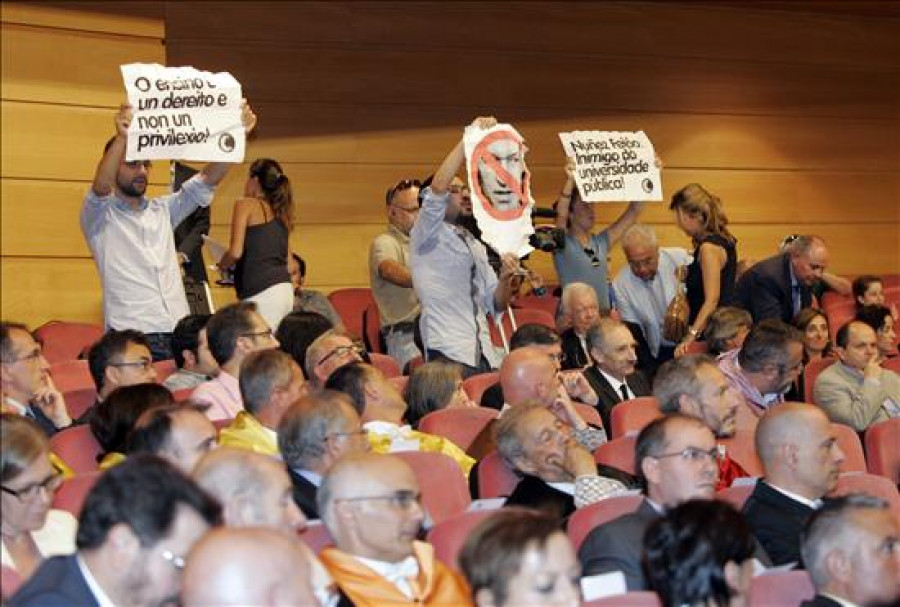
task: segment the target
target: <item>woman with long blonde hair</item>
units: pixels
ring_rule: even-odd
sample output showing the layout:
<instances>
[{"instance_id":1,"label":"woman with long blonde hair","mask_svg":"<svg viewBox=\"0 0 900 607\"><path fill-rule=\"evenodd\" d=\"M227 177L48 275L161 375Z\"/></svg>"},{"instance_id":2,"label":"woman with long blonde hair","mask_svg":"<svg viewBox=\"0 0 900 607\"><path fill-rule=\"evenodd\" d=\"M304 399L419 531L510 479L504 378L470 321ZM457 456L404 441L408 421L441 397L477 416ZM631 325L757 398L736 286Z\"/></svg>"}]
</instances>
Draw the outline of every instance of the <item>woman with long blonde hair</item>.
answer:
<instances>
[{"instance_id":1,"label":"woman with long blonde hair","mask_svg":"<svg viewBox=\"0 0 900 607\"><path fill-rule=\"evenodd\" d=\"M737 266L736 238L727 230L728 220L722 208L721 200L698 184L694 183L686 186L674 194L669 209L674 211L678 225L692 239L694 247L692 263L688 267L686 280L687 298L690 308L688 333L676 349L676 355L684 354L688 345L702 335L710 316L718 307L730 305L733 298Z\"/></svg>"}]
</instances>

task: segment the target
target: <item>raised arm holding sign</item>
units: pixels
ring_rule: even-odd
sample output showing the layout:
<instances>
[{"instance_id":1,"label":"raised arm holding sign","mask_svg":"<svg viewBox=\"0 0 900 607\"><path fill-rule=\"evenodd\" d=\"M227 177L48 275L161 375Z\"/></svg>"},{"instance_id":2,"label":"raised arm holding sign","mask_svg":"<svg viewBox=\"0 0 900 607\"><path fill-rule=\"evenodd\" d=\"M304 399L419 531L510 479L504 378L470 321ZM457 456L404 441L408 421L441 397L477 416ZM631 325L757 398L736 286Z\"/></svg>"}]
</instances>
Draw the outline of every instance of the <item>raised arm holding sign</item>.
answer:
<instances>
[{"instance_id":1,"label":"raised arm holding sign","mask_svg":"<svg viewBox=\"0 0 900 607\"><path fill-rule=\"evenodd\" d=\"M116 133L107 144L82 208L80 219L82 232L95 260L102 284L105 325L112 330L135 329L147 334L154 359L171 358L171 333L176 323L189 312L174 244L173 228L196 208L210 205L215 187L223 179L231 164L216 162L206 165L199 174L187 181L178 193L151 199L145 196L149 180L150 160L125 160L133 118L132 106L123 103L114 119ZM248 133L255 127L256 117L243 99L240 104L240 120L244 132Z\"/></svg>"}]
</instances>

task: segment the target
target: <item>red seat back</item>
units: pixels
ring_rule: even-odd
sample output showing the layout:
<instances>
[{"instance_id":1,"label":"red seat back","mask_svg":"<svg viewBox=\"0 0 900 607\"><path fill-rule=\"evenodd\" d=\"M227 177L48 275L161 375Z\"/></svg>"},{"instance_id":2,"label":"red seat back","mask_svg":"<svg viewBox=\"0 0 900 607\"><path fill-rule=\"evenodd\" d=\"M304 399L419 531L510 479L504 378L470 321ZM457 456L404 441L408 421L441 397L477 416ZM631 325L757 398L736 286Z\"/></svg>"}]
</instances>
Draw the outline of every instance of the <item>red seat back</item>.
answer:
<instances>
[{"instance_id":1,"label":"red seat back","mask_svg":"<svg viewBox=\"0 0 900 607\"><path fill-rule=\"evenodd\" d=\"M567 533L575 550L579 550L584 540L593 529L626 514L633 512L640 506L643 496L639 495L624 495L606 498L577 510L571 515L567 528Z\"/></svg>"},{"instance_id":2,"label":"red seat back","mask_svg":"<svg viewBox=\"0 0 900 607\"><path fill-rule=\"evenodd\" d=\"M657 399L651 396L636 398L621 402L613 407L610 414L611 438L618 438L630 434L636 434L652 421L662 416Z\"/></svg>"},{"instance_id":3,"label":"red seat back","mask_svg":"<svg viewBox=\"0 0 900 607\"><path fill-rule=\"evenodd\" d=\"M98 471L93 473L81 474L65 480L56 492L52 501L51 507L67 511L73 515L76 519L79 517L82 507L87 496L101 475Z\"/></svg>"},{"instance_id":4,"label":"red seat back","mask_svg":"<svg viewBox=\"0 0 900 607\"><path fill-rule=\"evenodd\" d=\"M536 309L547 313L555 319L560 302L560 298L553 296L549 296L541 297L533 295L529 295L517 298L513 302L514 309ZM519 326L527 323L519 322Z\"/></svg>"},{"instance_id":5,"label":"red seat back","mask_svg":"<svg viewBox=\"0 0 900 607\"><path fill-rule=\"evenodd\" d=\"M404 460L413 470L417 478L422 497L422 505L430 515L432 521L436 524L465 511L469 507L471 500L466 480L457 462L442 453L415 451L403 451L390 454Z\"/></svg>"},{"instance_id":6,"label":"red seat back","mask_svg":"<svg viewBox=\"0 0 900 607\"><path fill-rule=\"evenodd\" d=\"M476 510L464 512L435 525L428 533L427 540L435 549L435 556L444 564L452 569L459 570L458 557L462 548L472 531L483 521L496 512L495 510Z\"/></svg>"},{"instance_id":7,"label":"red seat back","mask_svg":"<svg viewBox=\"0 0 900 607\"><path fill-rule=\"evenodd\" d=\"M172 392L173 399L178 403L182 403L189 400L195 388L184 388Z\"/></svg>"},{"instance_id":8,"label":"red seat back","mask_svg":"<svg viewBox=\"0 0 900 607\"><path fill-rule=\"evenodd\" d=\"M102 449L88 425L79 425L66 428L55 434L49 439L51 451L64 461L76 474L92 473L98 471L98 463L97 458Z\"/></svg>"},{"instance_id":9,"label":"red seat back","mask_svg":"<svg viewBox=\"0 0 900 607\"><path fill-rule=\"evenodd\" d=\"M426 415L420 420L418 429L423 432L445 437L463 450L467 450L478 435L499 415L498 411L490 408L476 407L454 407L435 411Z\"/></svg>"},{"instance_id":10,"label":"red seat back","mask_svg":"<svg viewBox=\"0 0 900 607\"><path fill-rule=\"evenodd\" d=\"M490 387L499 382L499 372L488 372L470 376L470 377L464 380L463 385L464 390L472 401L476 403L480 403L483 393Z\"/></svg>"},{"instance_id":11,"label":"red seat back","mask_svg":"<svg viewBox=\"0 0 900 607\"><path fill-rule=\"evenodd\" d=\"M882 476L859 472L841 473L835 490L830 495L839 496L851 493L865 493L886 500L896 520L900 523L900 496L896 485L886 478Z\"/></svg>"},{"instance_id":12,"label":"red seat back","mask_svg":"<svg viewBox=\"0 0 900 607\"><path fill-rule=\"evenodd\" d=\"M42 343L44 356L51 365L63 361L77 359L84 349L90 346L103 336L104 331L101 326L91 324L65 321L51 321L34 330L35 338Z\"/></svg>"},{"instance_id":13,"label":"red seat back","mask_svg":"<svg viewBox=\"0 0 900 607\"><path fill-rule=\"evenodd\" d=\"M58 391L65 393L76 390L95 388L94 382L90 373L88 360L69 360L51 364L50 373L54 384Z\"/></svg>"},{"instance_id":14,"label":"red seat back","mask_svg":"<svg viewBox=\"0 0 900 607\"><path fill-rule=\"evenodd\" d=\"M869 472L886 477L895 483L900 483L900 418L894 418L873 425L868 428L865 435L865 448Z\"/></svg>"},{"instance_id":15,"label":"red seat back","mask_svg":"<svg viewBox=\"0 0 900 607\"><path fill-rule=\"evenodd\" d=\"M602 419L596 408L582 403L572 402L576 410L585 422L602 429L604 426Z\"/></svg>"},{"instance_id":16,"label":"red seat back","mask_svg":"<svg viewBox=\"0 0 900 607\"><path fill-rule=\"evenodd\" d=\"M520 477L506 465L498 452L494 451L484 457L479 464L478 473L478 489L480 498L508 497L519 483Z\"/></svg>"},{"instance_id":17,"label":"red seat back","mask_svg":"<svg viewBox=\"0 0 900 607\"><path fill-rule=\"evenodd\" d=\"M853 428L839 423L831 423L832 429L836 436L837 440L837 444L844 453L845 459L840 468L840 472L867 472L867 466L863 449L859 436Z\"/></svg>"},{"instance_id":18,"label":"red seat back","mask_svg":"<svg viewBox=\"0 0 900 607\"><path fill-rule=\"evenodd\" d=\"M63 393L67 411L72 419L77 419L84 415L93 405L97 399L97 395L96 388L92 387L74 390Z\"/></svg>"},{"instance_id":19,"label":"red seat back","mask_svg":"<svg viewBox=\"0 0 900 607\"><path fill-rule=\"evenodd\" d=\"M305 529L299 532L300 539L317 555L324 548L335 543L327 528L322 521L309 521Z\"/></svg>"},{"instance_id":20,"label":"red seat back","mask_svg":"<svg viewBox=\"0 0 900 607\"><path fill-rule=\"evenodd\" d=\"M771 573L754 577L751 583L750 607L796 607L802 602L813 598L815 591L811 580L807 572L803 570Z\"/></svg>"},{"instance_id":21,"label":"red seat back","mask_svg":"<svg viewBox=\"0 0 900 607\"><path fill-rule=\"evenodd\" d=\"M366 348L369 352L382 353L386 353L381 344L380 321L380 314L376 302L372 301L365 309L363 313L363 337Z\"/></svg>"},{"instance_id":22,"label":"red seat back","mask_svg":"<svg viewBox=\"0 0 900 607\"><path fill-rule=\"evenodd\" d=\"M543 310L532 308L520 308L518 309L513 309L512 313L515 318L515 329L513 326L513 320L508 312L502 315L502 320L503 334L508 342L517 328L525 324L537 324L545 326L554 331L556 330L556 323L553 314L547 312ZM489 318L489 325L492 341L495 345L500 346L504 343L499 329L493 318Z\"/></svg>"},{"instance_id":23,"label":"red seat back","mask_svg":"<svg viewBox=\"0 0 900 607\"><path fill-rule=\"evenodd\" d=\"M369 357L372 365L380 370L385 376L387 378L397 377L402 375L401 371L397 362L391 357L385 354L373 353L369 353Z\"/></svg>"},{"instance_id":24,"label":"red seat back","mask_svg":"<svg viewBox=\"0 0 900 607\"><path fill-rule=\"evenodd\" d=\"M153 365L156 371L156 383L162 384L167 378L178 370L177 365L174 359L168 359L160 361L154 362Z\"/></svg>"},{"instance_id":25,"label":"red seat back","mask_svg":"<svg viewBox=\"0 0 900 607\"><path fill-rule=\"evenodd\" d=\"M374 302L370 288L346 288L333 291L327 297L341 318L346 330L358 340L363 336L363 313L370 303Z\"/></svg>"},{"instance_id":26,"label":"red seat back","mask_svg":"<svg viewBox=\"0 0 900 607\"><path fill-rule=\"evenodd\" d=\"M895 356L887 359L882 363L882 367L895 373L900 374L900 356Z\"/></svg>"},{"instance_id":27,"label":"red seat back","mask_svg":"<svg viewBox=\"0 0 900 607\"><path fill-rule=\"evenodd\" d=\"M804 392L805 397L808 402L813 402L814 387L817 377L823 370L836 362L837 358L828 357L823 358L810 361L805 367L803 372Z\"/></svg>"},{"instance_id":28,"label":"red seat back","mask_svg":"<svg viewBox=\"0 0 900 607\"><path fill-rule=\"evenodd\" d=\"M636 437L633 435L616 438L600 446L594 453L595 462L614 467L631 474L635 474L635 461L634 463Z\"/></svg>"}]
</instances>

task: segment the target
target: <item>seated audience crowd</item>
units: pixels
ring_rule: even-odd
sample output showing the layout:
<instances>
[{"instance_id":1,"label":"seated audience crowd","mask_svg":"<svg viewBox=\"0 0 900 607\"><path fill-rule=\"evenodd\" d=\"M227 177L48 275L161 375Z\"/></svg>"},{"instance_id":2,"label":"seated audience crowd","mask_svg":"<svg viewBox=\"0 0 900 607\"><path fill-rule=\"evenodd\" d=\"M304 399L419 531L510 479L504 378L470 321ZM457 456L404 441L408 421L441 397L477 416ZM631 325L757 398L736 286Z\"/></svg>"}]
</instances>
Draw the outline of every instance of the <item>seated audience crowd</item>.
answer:
<instances>
[{"instance_id":1,"label":"seated audience crowd","mask_svg":"<svg viewBox=\"0 0 900 607\"><path fill-rule=\"evenodd\" d=\"M650 226L638 223L644 203L634 202L613 224L594 234L594 210L575 192L570 170L560 198L567 253L556 252L561 296L520 292L527 271L513 255L489 256L471 219L466 188L457 175L465 157L460 139L428 180L404 179L387 191L385 231L371 245L369 267L374 297L352 310L304 286L305 262L289 255L295 310L271 327L252 300L225 305L211 314L189 314L166 265L155 291L161 303L128 309L119 295L123 276L103 276L107 331L94 343L79 344L88 360L47 360L37 332L9 319L0 332L2 407L2 530L3 600L13 607L80 605L393 605L568 605L615 592L655 592L663 606L750 605L752 576L775 565L806 572L816 595L805 606L873 607L900 604L900 445L896 440L900 409L895 282L869 275L850 280L828 273L828 244L815 234L794 236L781 252L738 273L738 242L728 230L723 201L696 183L683 187L672 200L673 221L693 239L693 251L665 245ZM150 203L171 205L173 219L209 203L228 166L209 164L177 194L151 200L144 195L148 166L123 161L130 110L124 106L86 199L83 227L98 261L114 253L103 243L135 240L128 227L96 216L103 205L142 214ZM686 273L691 310L682 336L671 334L666 319ZM531 306L550 320L522 323L498 338L490 329L495 317ZM628 265L608 284L605 255L620 242ZM149 264L159 254L138 244L132 263ZM244 125L251 131L256 117L244 105ZM497 121L480 117L473 125L489 129Z\"/></svg>"}]
</instances>

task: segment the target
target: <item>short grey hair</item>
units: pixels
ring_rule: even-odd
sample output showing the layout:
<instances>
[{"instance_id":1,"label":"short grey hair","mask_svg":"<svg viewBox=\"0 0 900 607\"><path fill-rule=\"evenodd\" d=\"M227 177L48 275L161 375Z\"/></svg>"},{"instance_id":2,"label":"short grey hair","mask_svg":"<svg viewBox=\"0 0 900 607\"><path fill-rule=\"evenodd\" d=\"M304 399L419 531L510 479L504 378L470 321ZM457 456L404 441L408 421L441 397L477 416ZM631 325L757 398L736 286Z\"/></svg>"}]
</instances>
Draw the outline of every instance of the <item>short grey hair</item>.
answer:
<instances>
[{"instance_id":1,"label":"short grey hair","mask_svg":"<svg viewBox=\"0 0 900 607\"><path fill-rule=\"evenodd\" d=\"M680 396L685 395L699 400L700 394L703 387L697 376L699 368L704 365L716 366L715 360L710 356L702 354L690 354L668 361L659 368L653 383L653 395L659 403L659 408L662 413L676 413L680 411Z\"/></svg>"},{"instance_id":2,"label":"short grey hair","mask_svg":"<svg viewBox=\"0 0 900 607\"><path fill-rule=\"evenodd\" d=\"M753 325L752 316L748 311L735 307L725 306L717 309L710 315L704 332L704 336L709 352L713 354L719 354L725 352L727 348L726 342L736 337L738 331L742 326L749 330Z\"/></svg>"},{"instance_id":3,"label":"short grey hair","mask_svg":"<svg viewBox=\"0 0 900 607\"><path fill-rule=\"evenodd\" d=\"M626 230L621 239L621 243L623 250L633 243L645 243L650 246L658 247L658 240L655 232L651 226L644 224L634 224Z\"/></svg>"},{"instance_id":4,"label":"short grey hair","mask_svg":"<svg viewBox=\"0 0 900 607\"><path fill-rule=\"evenodd\" d=\"M852 535L856 530L850 522L850 517L857 511L870 509L875 510L887 510L890 504L884 499L864 494L850 494L828 501L808 519L801 536L801 552L803 563L810 575L817 591L821 591L830 581L826 563L827 556L837 547L851 545L853 541Z\"/></svg>"},{"instance_id":5,"label":"short grey hair","mask_svg":"<svg viewBox=\"0 0 900 607\"><path fill-rule=\"evenodd\" d=\"M613 329L626 326L622 321L611 318L602 318L587 330L586 337L589 352L595 349L605 353L605 347L609 334Z\"/></svg>"},{"instance_id":6,"label":"short grey hair","mask_svg":"<svg viewBox=\"0 0 900 607\"><path fill-rule=\"evenodd\" d=\"M497 451L505 463L513 470L517 470L515 461L526 457L527 455L523 446L522 436L519 431L522 420L536 411L540 409L546 410L546 406L535 402L529 401L507 409L499 418L495 427Z\"/></svg>"},{"instance_id":7,"label":"short grey hair","mask_svg":"<svg viewBox=\"0 0 900 607\"><path fill-rule=\"evenodd\" d=\"M346 430L349 422L347 410L355 408L352 402L344 393L327 390L317 390L294 403L285 413L278 427L278 446L285 463L292 468L310 469L321 459L325 452L325 442L329 433Z\"/></svg>"},{"instance_id":8,"label":"short grey hair","mask_svg":"<svg viewBox=\"0 0 900 607\"><path fill-rule=\"evenodd\" d=\"M291 381L293 360L289 355L282 351L275 349L268 349L250 353L241 364L239 376L239 386L245 409L250 413L255 415L268 405L274 391L289 385Z\"/></svg>"},{"instance_id":9,"label":"short grey hair","mask_svg":"<svg viewBox=\"0 0 900 607\"><path fill-rule=\"evenodd\" d=\"M562 314L569 314L571 311L571 300L579 294L588 294L592 296L597 300L599 305L599 298L594 288L587 283L579 282L575 282L565 285L562 292L560 304Z\"/></svg>"},{"instance_id":10,"label":"short grey hair","mask_svg":"<svg viewBox=\"0 0 900 607\"><path fill-rule=\"evenodd\" d=\"M319 363L327 354L326 343L336 337L350 337L346 332L336 329L330 329L314 340L309 346L306 352L304 362L304 371L307 378L311 381L315 381L315 368Z\"/></svg>"}]
</instances>

